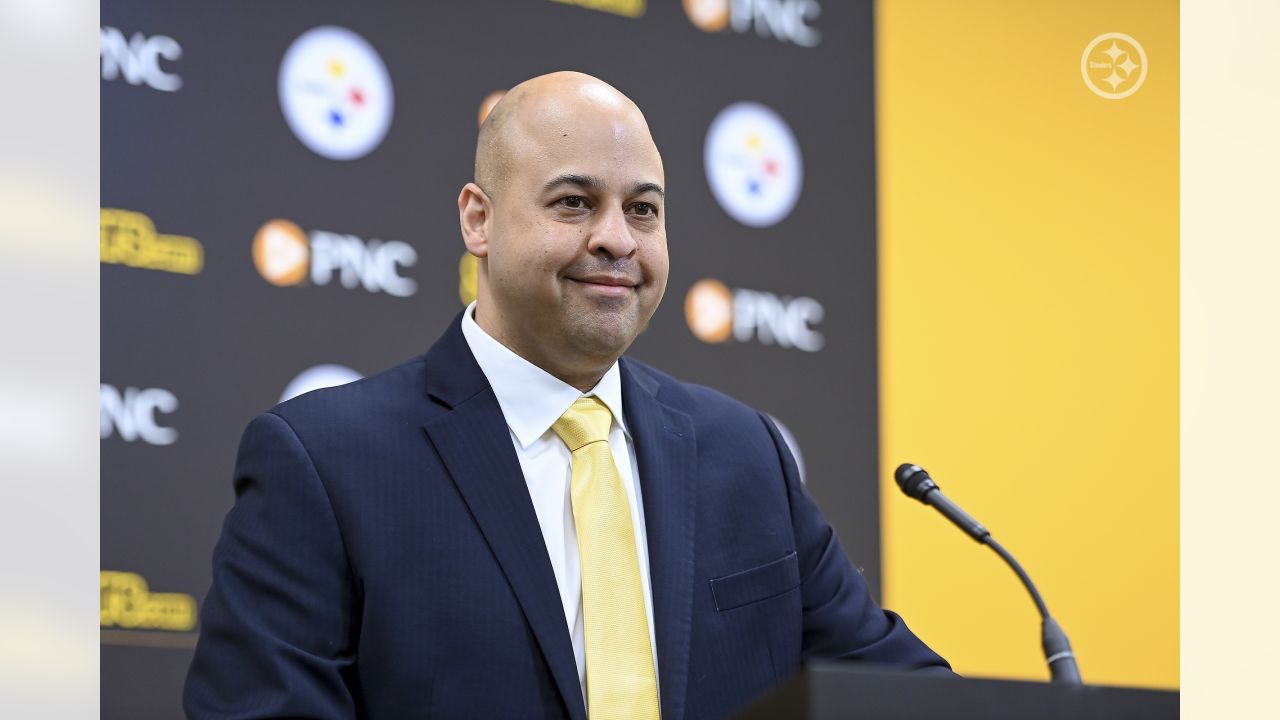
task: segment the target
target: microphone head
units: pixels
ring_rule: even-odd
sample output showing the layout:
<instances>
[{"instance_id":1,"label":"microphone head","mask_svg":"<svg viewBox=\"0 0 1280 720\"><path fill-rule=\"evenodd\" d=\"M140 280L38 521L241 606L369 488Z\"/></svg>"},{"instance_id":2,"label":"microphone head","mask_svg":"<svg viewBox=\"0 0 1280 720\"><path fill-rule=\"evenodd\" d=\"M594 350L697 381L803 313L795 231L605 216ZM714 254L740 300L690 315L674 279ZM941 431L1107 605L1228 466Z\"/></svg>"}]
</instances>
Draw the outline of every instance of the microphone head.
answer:
<instances>
[{"instance_id":1,"label":"microphone head","mask_svg":"<svg viewBox=\"0 0 1280 720\"><path fill-rule=\"evenodd\" d=\"M903 492L907 495L923 502L926 494L931 491L939 489L938 486L923 468L914 464L904 463L898 467L895 473L895 480Z\"/></svg>"}]
</instances>

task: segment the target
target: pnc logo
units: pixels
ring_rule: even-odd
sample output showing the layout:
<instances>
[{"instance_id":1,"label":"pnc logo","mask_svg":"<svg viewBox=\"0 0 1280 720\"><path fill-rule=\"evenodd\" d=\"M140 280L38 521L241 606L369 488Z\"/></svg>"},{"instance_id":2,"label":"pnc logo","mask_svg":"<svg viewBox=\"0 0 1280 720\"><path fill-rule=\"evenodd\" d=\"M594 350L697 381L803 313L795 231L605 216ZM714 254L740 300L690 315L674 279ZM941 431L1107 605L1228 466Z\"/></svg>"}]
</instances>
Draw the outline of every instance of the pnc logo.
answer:
<instances>
[{"instance_id":1,"label":"pnc logo","mask_svg":"<svg viewBox=\"0 0 1280 720\"><path fill-rule=\"evenodd\" d=\"M375 49L362 37L348 29L334 26L321 26L305 32L294 41L285 54L279 70L278 91L282 110L289 127L303 144L315 153L332 160L353 160L368 154L380 144L391 126L394 100L391 80L385 65Z\"/></svg>"},{"instance_id":2,"label":"pnc logo","mask_svg":"<svg viewBox=\"0 0 1280 720\"><path fill-rule=\"evenodd\" d=\"M115 435L125 442L143 441L148 444L160 446L173 444L178 438L178 430L161 424L156 415L174 413L178 408L178 400L172 392L159 388L145 388L127 387L122 391L114 386L102 382L100 386L100 437L103 441Z\"/></svg>"},{"instance_id":3,"label":"pnc logo","mask_svg":"<svg viewBox=\"0 0 1280 720\"><path fill-rule=\"evenodd\" d=\"M1086 86L1097 95L1106 99L1122 99L1135 93L1143 84L1147 75L1147 59L1143 47L1131 36L1121 33L1105 33L1092 40L1086 48L1081 59L1081 73Z\"/></svg>"},{"instance_id":4,"label":"pnc logo","mask_svg":"<svg viewBox=\"0 0 1280 720\"><path fill-rule=\"evenodd\" d=\"M730 20L732 0L683 0L683 7L688 18L696 27L705 32L718 32L723 30L727 27Z\"/></svg>"},{"instance_id":5,"label":"pnc logo","mask_svg":"<svg viewBox=\"0 0 1280 720\"><path fill-rule=\"evenodd\" d=\"M768 292L742 289L731 290L717 279L702 279L695 283L687 293L685 303L686 321L694 336L705 343L722 343L732 339L738 342L758 341L762 344L813 352L821 350L825 344L825 338L815 327L824 319L824 307L815 298L780 296Z\"/></svg>"},{"instance_id":6,"label":"pnc logo","mask_svg":"<svg viewBox=\"0 0 1280 720\"><path fill-rule=\"evenodd\" d=\"M798 143L788 124L772 109L756 102L738 102L725 107L710 124L704 146L704 165L709 185L720 206L738 222L751 227L766 227L776 224L789 215L799 198L803 182L803 163Z\"/></svg>"},{"instance_id":7,"label":"pnc logo","mask_svg":"<svg viewBox=\"0 0 1280 720\"><path fill-rule=\"evenodd\" d=\"M821 15L821 5L815 0L684 0L683 4L686 15L695 26L706 32L720 32L728 27L737 33L744 33L754 29L760 37L772 37L804 47L815 47L821 42L821 34L810 24Z\"/></svg>"},{"instance_id":8,"label":"pnc logo","mask_svg":"<svg viewBox=\"0 0 1280 720\"><path fill-rule=\"evenodd\" d=\"M278 401L283 402L311 391L323 388L342 385L362 379L363 375L348 367L335 364L321 364L305 370L289 382Z\"/></svg>"},{"instance_id":9,"label":"pnc logo","mask_svg":"<svg viewBox=\"0 0 1280 720\"><path fill-rule=\"evenodd\" d=\"M398 297L411 297L417 290L416 280L401 276L400 269L413 266L417 260L416 249L400 240L365 240L353 235L316 230L308 233L290 220L274 219L264 224L255 235L252 248L253 262L260 275L269 283L282 287L301 285L309 279L312 284L320 286L328 285L336 277L345 289L362 288L369 292L381 292Z\"/></svg>"},{"instance_id":10,"label":"pnc logo","mask_svg":"<svg viewBox=\"0 0 1280 720\"><path fill-rule=\"evenodd\" d=\"M149 38L137 31L127 41L122 31L114 27L102 26L100 32L101 79L111 82L122 76L127 83L135 86L144 85L159 91L172 92L179 90L183 85L181 77L162 68L160 60L176 61L182 58L183 50L177 41L168 36L156 35Z\"/></svg>"}]
</instances>

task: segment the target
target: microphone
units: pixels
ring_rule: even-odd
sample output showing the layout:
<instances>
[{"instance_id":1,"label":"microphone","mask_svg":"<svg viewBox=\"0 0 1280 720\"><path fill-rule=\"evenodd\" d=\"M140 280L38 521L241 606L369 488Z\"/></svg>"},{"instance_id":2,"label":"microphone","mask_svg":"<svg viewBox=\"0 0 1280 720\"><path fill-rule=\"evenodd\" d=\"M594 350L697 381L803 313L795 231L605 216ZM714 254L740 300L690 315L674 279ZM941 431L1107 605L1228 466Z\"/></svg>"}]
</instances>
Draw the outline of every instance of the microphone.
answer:
<instances>
[{"instance_id":1,"label":"microphone","mask_svg":"<svg viewBox=\"0 0 1280 720\"><path fill-rule=\"evenodd\" d=\"M895 480L905 494L935 508L976 541L990 547L1014 570L1033 599L1042 618L1042 648L1054 683L1079 685L1082 681L1073 651L1066 635L1057 622L1050 615L1046 605L1030 578L1013 556L993 538L987 529L943 494L937 484L922 467L904 462L895 472Z\"/></svg>"}]
</instances>

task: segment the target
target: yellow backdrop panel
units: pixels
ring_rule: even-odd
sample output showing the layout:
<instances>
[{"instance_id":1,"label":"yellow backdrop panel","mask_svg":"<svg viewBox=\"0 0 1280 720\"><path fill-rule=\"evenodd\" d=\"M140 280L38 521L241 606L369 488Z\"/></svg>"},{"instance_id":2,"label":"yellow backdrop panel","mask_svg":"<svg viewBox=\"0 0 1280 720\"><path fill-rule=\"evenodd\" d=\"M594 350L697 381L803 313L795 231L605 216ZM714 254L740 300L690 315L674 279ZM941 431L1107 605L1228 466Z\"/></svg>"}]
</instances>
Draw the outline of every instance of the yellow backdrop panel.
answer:
<instances>
[{"instance_id":1,"label":"yellow backdrop panel","mask_svg":"<svg viewBox=\"0 0 1280 720\"><path fill-rule=\"evenodd\" d=\"M1089 2L897 0L877 4L881 237L880 248L884 599L963 674L1046 679L1035 609L1014 576L993 553L968 539L933 511L900 494L889 477L900 461L918 462L1022 561L1074 643L1086 682L1174 687L1179 683L1178 558L1178 5L1173 1ZM1110 100L1092 91L1082 76L1081 56L1096 37L1114 32L1130 35L1145 51L1148 75L1133 95Z\"/></svg>"}]
</instances>

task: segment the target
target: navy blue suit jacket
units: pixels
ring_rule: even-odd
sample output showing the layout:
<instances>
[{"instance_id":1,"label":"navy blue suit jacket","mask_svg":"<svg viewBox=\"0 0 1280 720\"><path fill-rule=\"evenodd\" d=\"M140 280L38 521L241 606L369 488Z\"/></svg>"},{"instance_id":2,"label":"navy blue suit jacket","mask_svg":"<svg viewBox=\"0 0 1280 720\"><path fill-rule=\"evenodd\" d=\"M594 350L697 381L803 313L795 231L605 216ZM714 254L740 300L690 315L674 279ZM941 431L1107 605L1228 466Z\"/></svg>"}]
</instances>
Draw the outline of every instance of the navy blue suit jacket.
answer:
<instances>
[{"instance_id":1,"label":"navy blue suit jacket","mask_svg":"<svg viewBox=\"0 0 1280 720\"><path fill-rule=\"evenodd\" d=\"M213 584L202 609L201 633L184 692L185 711L193 718L586 718L570 640L553 571L502 412L456 321L427 354L365 380L296 397L253 420L244 433L234 475L237 498L213 555ZM666 719L722 717L760 695L810 657L843 657L909 669L932 668L946 672L947 664L913 635L899 617L878 607L798 478L796 466L777 430L765 416L713 390L680 382L637 361L622 359L621 376L627 424L634 441L647 527L662 715Z\"/></svg>"}]
</instances>

